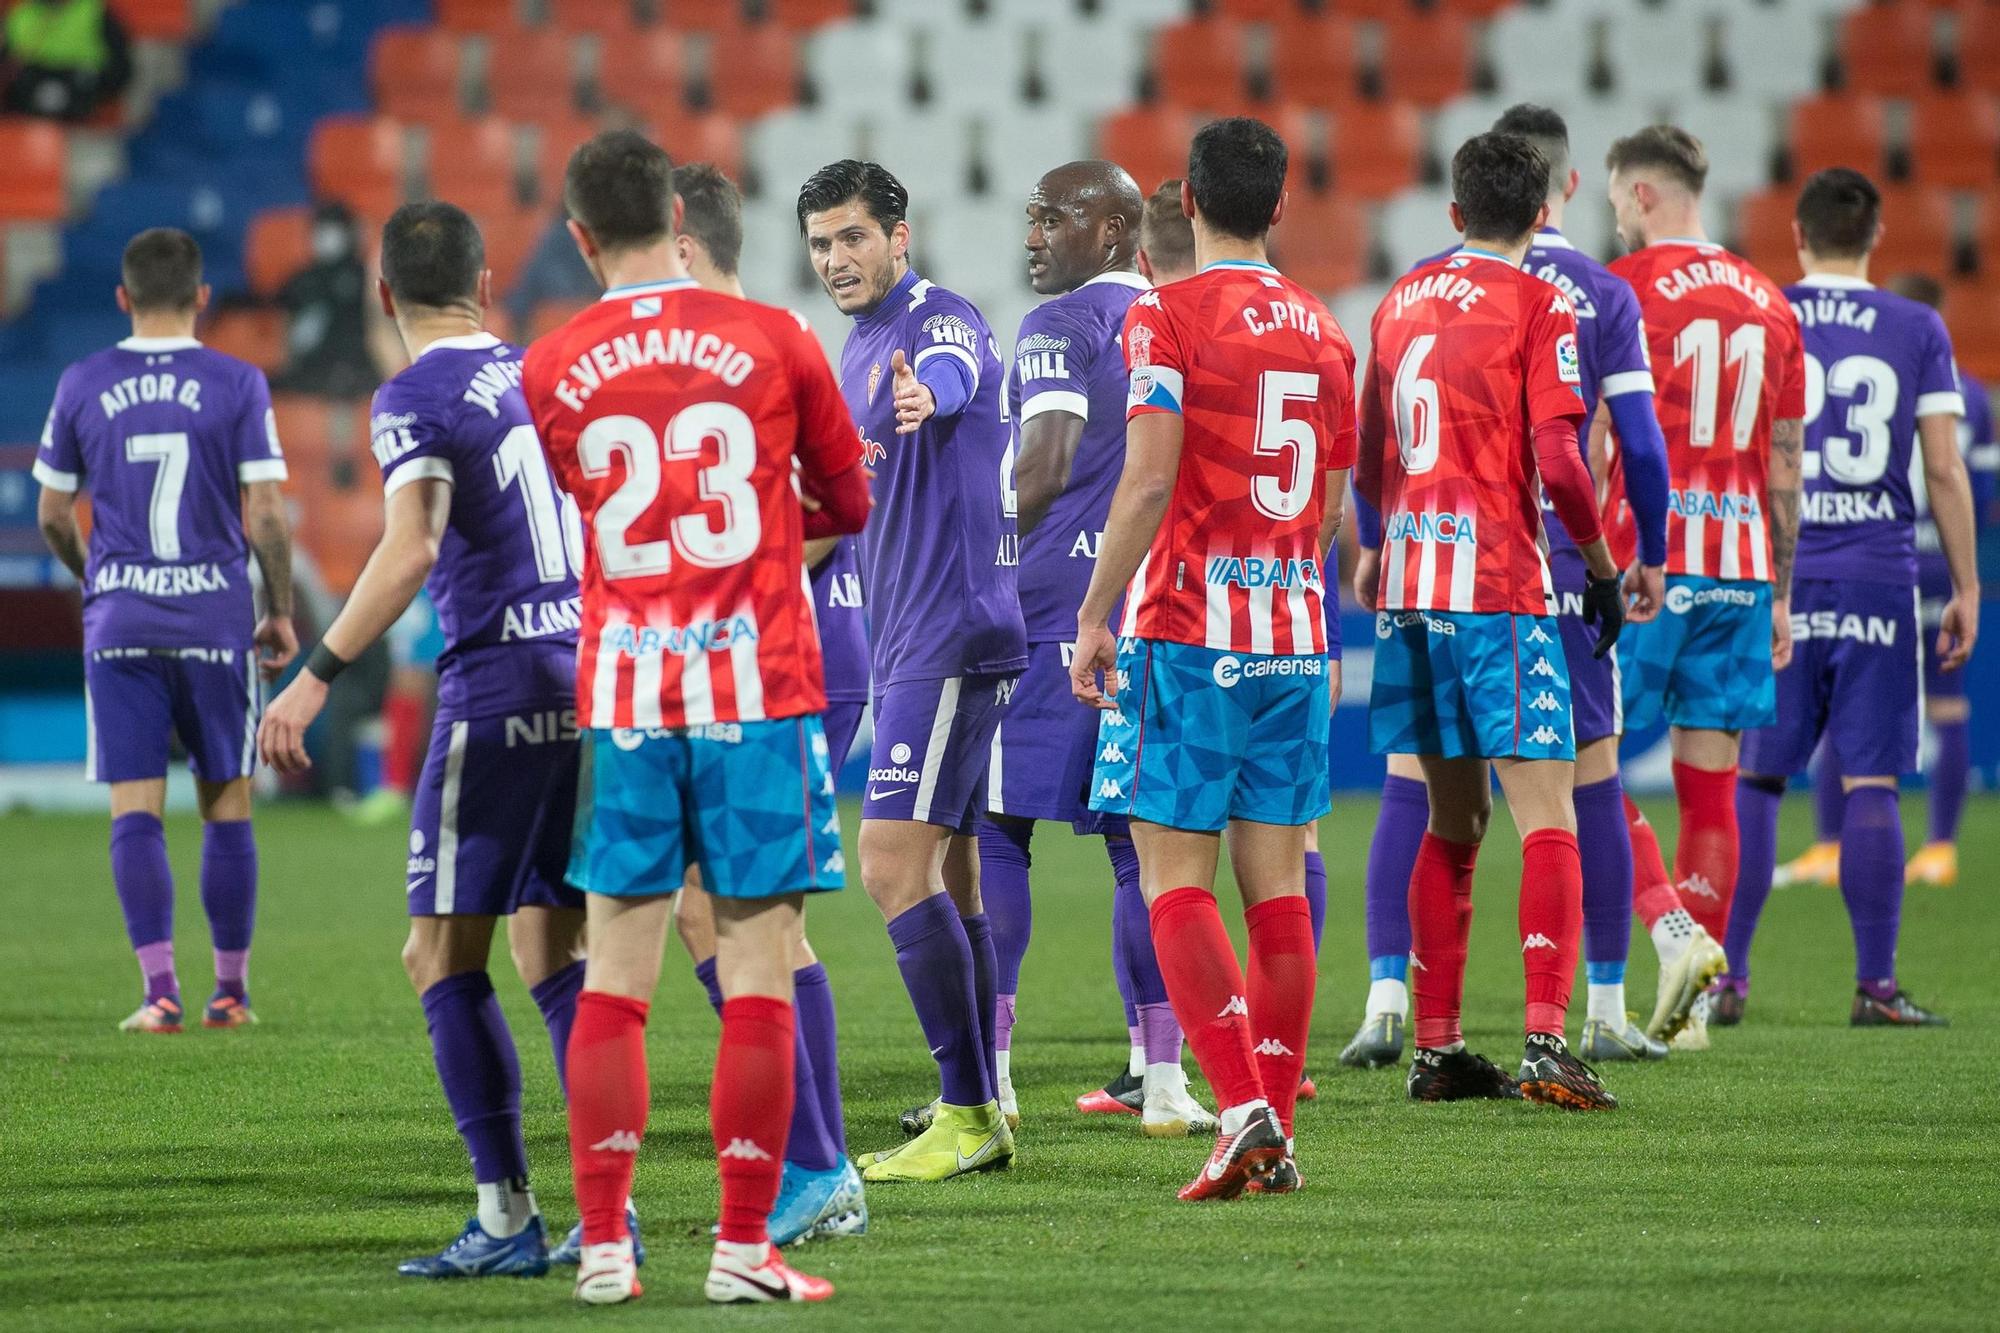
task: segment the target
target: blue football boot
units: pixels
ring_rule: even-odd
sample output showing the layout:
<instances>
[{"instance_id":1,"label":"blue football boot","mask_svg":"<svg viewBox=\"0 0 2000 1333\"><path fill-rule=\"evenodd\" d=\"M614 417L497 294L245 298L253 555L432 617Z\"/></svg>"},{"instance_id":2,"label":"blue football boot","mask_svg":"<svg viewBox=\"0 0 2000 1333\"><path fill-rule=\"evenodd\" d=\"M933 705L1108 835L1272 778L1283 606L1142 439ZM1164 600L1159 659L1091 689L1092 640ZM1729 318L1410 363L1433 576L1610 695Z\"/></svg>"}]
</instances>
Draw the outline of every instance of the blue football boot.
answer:
<instances>
[{"instance_id":1,"label":"blue football boot","mask_svg":"<svg viewBox=\"0 0 2000 1333\"><path fill-rule=\"evenodd\" d=\"M543 1222L538 1214L517 1235L502 1239L486 1233L476 1218L469 1219L460 1237L438 1254L415 1258L398 1265L399 1275L436 1279L496 1276L538 1277L546 1273L550 1261Z\"/></svg>"},{"instance_id":2,"label":"blue football boot","mask_svg":"<svg viewBox=\"0 0 2000 1333\"><path fill-rule=\"evenodd\" d=\"M849 1169L844 1163L822 1171L810 1171L786 1161L777 1200L768 1219L769 1238L774 1245L787 1246L817 1234L821 1224L832 1220L830 1214L846 1190Z\"/></svg>"}]
</instances>

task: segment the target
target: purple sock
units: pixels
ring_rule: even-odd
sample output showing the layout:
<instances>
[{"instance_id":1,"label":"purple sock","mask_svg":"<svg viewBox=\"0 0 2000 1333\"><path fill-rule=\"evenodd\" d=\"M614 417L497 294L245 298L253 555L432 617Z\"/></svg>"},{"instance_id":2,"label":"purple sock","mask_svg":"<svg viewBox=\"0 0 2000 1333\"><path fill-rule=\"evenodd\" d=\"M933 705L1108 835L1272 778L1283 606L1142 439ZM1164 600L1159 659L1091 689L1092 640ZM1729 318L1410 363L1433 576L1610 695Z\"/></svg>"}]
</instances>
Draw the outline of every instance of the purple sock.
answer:
<instances>
[{"instance_id":1,"label":"purple sock","mask_svg":"<svg viewBox=\"0 0 2000 1333\"><path fill-rule=\"evenodd\" d=\"M1327 877L1323 857L1318 848L1306 851L1304 885L1310 914L1315 955L1319 950L1323 936L1327 907Z\"/></svg>"},{"instance_id":2,"label":"purple sock","mask_svg":"<svg viewBox=\"0 0 2000 1333\"><path fill-rule=\"evenodd\" d=\"M1895 964L1904 886L1904 845L1898 792L1892 788L1861 786L1848 792L1841 847L1840 886L1849 914L1856 950L1856 980L1893 996L1896 976Z\"/></svg>"},{"instance_id":3,"label":"purple sock","mask_svg":"<svg viewBox=\"0 0 2000 1333\"><path fill-rule=\"evenodd\" d=\"M1424 782L1393 776L1385 777L1381 805L1369 851L1365 892L1365 929L1368 958L1407 958L1411 948L1408 899L1419 848L1428 825L1428 797Z\"/></svg>"},{"instance_id":4,"label":"purple sock","mask_svg":"<svg viewBox=\"0 0 2000 1333\"><path fill-rule=\"evenodd\" d=\"M1584 955L1586 963L1623 966L1628 957L1633 906L1633 858L1620 778L1616 775L1598 782L1576 787L1573 794L1578 846L1582 852Z\"/></svg>"},{"instance_id":5,"label":"purple sock","mask_svg":"<svg viewBox=\"0 0 2000 1333\"><path fill-rule=\"evenodd\" d=\"M1823 743L1810 769L1813 791L1816 842L1837 844L1841 839L1845 800L1838 763L1830 744Z\"/></svg>"},{"instance_id":6,"label":"purple sock","mask_svg":"<svg viewBox=\"0 0 2000 1333\"><path fill-rule=\"evenodd\" d=\"M1030 892L1030 840L1034 825L1032 820L1016 819L994 820L982 819L977 832L980 872L980 889L984 915L989 919L997 963L997 992L1005 994L1018 994L1020 968L1029 946L1032 927L1032 902Z\"/></svg>"},{"instance_id":7,"label":"purple sock","mask_svg":"<svg viewBox=\"0 0 2000 1333\"><path fill-rule=\"evenodd\" d=\"M1170 1002L1142 1004L1139 1008L1141 1035L1147 1064L1178 1063L1181 1057L1183 1033Z\"/></svg>"},{"instance_id":8,"label":"purple sock","mask_svg":"<svg viewBox=\"0 0 2000 1333\"><path fill-rule=\"evenodd\" d=\"M540 1010L551 1042L556 1070L566 1096L567 1091L566 1068L567 1048L578 996L583 986L586 964L581 960L577 960L545 978L531 988L531 995Z\"/></svg>"},{"instance_id":9,"label":"purple sock","mask_svg":"<svg viewBox=\"0 0 2000 1333\"><path fill-rule=\"evenodd\" d=\"M1015 1023L1017 995L1002 992L996 996L993 1045L996 1052L1011 1050L1011 1032Z\"/></svg>"},{"instance_id":10,"label":"purple sock","mask_svg":"<svg viewBox=\"0 0 2000 1333\"><path fill-rule=\"evenodd\" d=\"M838 1156L845 1158L844 1108L841 1094L835 1009L830 983L823 966L816 962L794 972L796 1025L812 1058L813 1094L821 1107L821 1120Z\"/></svg>"},{"instance_id":11,"label":"purple sock","mask_svg":"<svg viewBox=\"0 0 2000 1333\"><path fill-rule=\"evenodd\" d=\"M719 986L716 957L712 956L696 964L693 970L695 977L703 987L712 1009L719 1015L723 1004L723 998Z\"/></svg>"},{"instance_id":12,"label":"purple sock","mask_svg":"<svg viewBox=\"0 0 2000 1333\"><path fill-rule=\"evenodd\" d=\"M939 1072L942 1100L951 1105L982 1106L994 1096L978 1014L972 951L965 928L948 895L936 893L911 906L888 923L888 933L896 950L898 967Z\"/></svg>"},{"instance_id":13,"label":"purple sock","mask_svg":"<svg viewBox=\"0 0 2000 1333\"><path fill-rule=\"evenodd\" d=\"M521 1079L516 1050L487 972L475 971L448 976L425 991L420 999L427 1017L437 1071L456 1124L471 1157L475 1182L479 1184L527 1176L520 1107Z\"/></svg>"},{"instance_id":14,"label":"purple sock","mask_svg":"<svg viewBox=\"0 0 2000 1333\"><path fill-rule=\"evenodd\" d=\"M1739 828L1739 866L1736 890L1731 904L1725 938L1730 977L1746 984L1750 976L1749 959L1752 940L1771 889L1776 862L1777 829L1785 782L1782 778L1739 776L1736 793L1736 806Z\"/></svg>"},{"instance_id":15,"label":"purple sock","mask_svg":"<svg viewBox=\"0 0 2000 1333\"><path fill-rule=\"evenodd\" d=\"M832 1170L844 1160L844 1155L830 1133L824 1118L822 1102L817 1094L818 1078L811 1045L803 1026L795 1021L795 1032L793 1108L784 1157L786 1163L806 1171L821 1172Z\"/></svg>"},{"instance_id":16,"label":"purple sock","mask_svg":"<svg viewBox=\"0 0 2000 1333\"><path fill-rule=\"evenodd\" d=\"M161 819L149 813L129 813L111 821L110 854L112 873L130 941L144 974L147 999L170 998L178 1001L180 995L172 947L174 888Z\"/></svg>"},{"instance_id":17,"label":"purple sock","mask_svg":"<svg viewBox=\"0 0 2000 1333\"><path fill-rule=\"evenodd\" d=\"M1127 1027L1143 1025L1138 1013L1147 1005L1168 1003L1168 997L1152 941L1150 913L1140 887L1137 853L1129 839L1106 839L1106 846L1116 877L1113 911L1113 928L1120 944L1114 951L1122 956L1125 966L1125 981L1121 989L1132 1011Z\"/></svg>"},{"instance_id":18,"label":"purple sock","mask_svg":"<svg viewBox=\"0 0 2000 1333\"><path fill-rule=\"evenodd\" d=\"M1935 843L1955 843L1967 791L1969 771L1969 724L1963 720L1934 724L1936 751L1929 775L1930 797L1928 824L1928 841Z\"/></svg>"},{"instance_id":19,"label":"purple sock","mask_svg":"<svg viewBox=\"0 0 2000 1333\"><path fill-rule=\"evenodd\" d=\"M205 825L200 876L201 901L210 926L214 955L217 993L247 1001L247 961L252 940L257 888L257 850L250 821L209 822Z\"/></svg>"},{"instance_id":20,"label":"purple sock","mask_svg":"<svg viewBox=\"0 0 2000 1333\"><path fill-rule=\"evenodd\" d=\"M987 1072L989 1088L998 1089L996 1036L998 1023L998 962L990 918L983 912L962 918L962 926L969 945L980 1043Z\"/></svg>"}]
</instances>

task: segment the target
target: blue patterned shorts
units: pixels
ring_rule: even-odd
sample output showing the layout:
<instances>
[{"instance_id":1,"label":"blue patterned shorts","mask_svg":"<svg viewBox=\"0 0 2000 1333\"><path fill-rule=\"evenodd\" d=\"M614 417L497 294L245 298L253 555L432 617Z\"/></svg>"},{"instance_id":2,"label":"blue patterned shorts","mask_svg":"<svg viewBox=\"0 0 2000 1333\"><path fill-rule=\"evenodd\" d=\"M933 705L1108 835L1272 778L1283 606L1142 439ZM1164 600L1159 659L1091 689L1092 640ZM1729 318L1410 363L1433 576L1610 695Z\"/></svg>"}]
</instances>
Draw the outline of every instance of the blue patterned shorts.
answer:
<instances>
[{"instance_id":1,"label":"blue patterned shorts","mask_svg":"<svg viewBox=\"0 0 2000 1333\"><path fill-rule=\"evenodd\" d=\"M1668 578L1665 604L1656 620L1626 627L1618 645L1627 731L1643 730L1661 720L1682 728L1740 731L1769 725L1776 720L1776 687L1771 663L1772 587L1767 583L1674 574Z\"/></svg>"},{"instance_id":2,"label":"blue patterned shorts","mask_svg":"<svg viewBox=\"0 0 2000 1333\"><path fill-rule=\"evenodd\" d=\"M1371 749L1378 753L1541 760L1574 760L1575 754L1570 676L1557 623L1554 617L1523 614L1384 611L1378 613L1369 724Z\"/></svg>"}]
</instances>

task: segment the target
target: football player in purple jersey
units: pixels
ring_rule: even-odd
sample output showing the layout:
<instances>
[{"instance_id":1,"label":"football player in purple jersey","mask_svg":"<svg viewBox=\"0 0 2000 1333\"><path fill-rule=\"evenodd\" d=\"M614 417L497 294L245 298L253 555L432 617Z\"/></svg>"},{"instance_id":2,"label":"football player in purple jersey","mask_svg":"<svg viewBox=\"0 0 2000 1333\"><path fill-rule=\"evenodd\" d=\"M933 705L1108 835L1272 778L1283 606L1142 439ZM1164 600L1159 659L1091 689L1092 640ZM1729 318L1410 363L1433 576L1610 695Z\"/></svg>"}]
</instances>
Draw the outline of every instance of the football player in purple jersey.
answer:
<instances>
[{"instance_id":1,"label":"football player in purple jersey","mask_svg":"<svg viewBox=\"0 0 2000 1333\"><path fill-rule=\"evenodd\" d=\"M204 831L199 887L214 949L215 989L204 1010L203 1026L226 1029L251 1023L246 982L257 886L257 851L251 828L251 779L261 676L273 679L295 656L289 526L279 485L286 477L265 377L253 366L199 344L193 328L209 297L197 244L184 232L162 228L141 232L126 246L116 301L132 320L133 336L70 367L60 380L35 463L39 524L51 551L82 582L89 778L110 785L112 873L130 940L145 980L141 1006L119 1025L126 1032L179 1033L184 1021L172 936L174 889L162 822L171 738L178 736L191 761ZM253 551L264 579L265 615L256 619L249 566ZM87 546L80 533L75 502L83 491L92 498L93 523Z\"/></svg>"}]
</instances>

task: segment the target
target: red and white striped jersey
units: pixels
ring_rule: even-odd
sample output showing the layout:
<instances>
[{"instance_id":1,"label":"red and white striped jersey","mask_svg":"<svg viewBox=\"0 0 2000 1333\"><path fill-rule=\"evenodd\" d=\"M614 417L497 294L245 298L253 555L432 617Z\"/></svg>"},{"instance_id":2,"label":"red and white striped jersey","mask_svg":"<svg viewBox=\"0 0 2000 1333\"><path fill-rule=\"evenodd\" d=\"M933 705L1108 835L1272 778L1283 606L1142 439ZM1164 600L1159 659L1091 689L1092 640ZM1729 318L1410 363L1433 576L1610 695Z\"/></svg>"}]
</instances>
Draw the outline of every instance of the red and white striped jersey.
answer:
<instances>
[{"instance_id":1,"label":"red and white striped jersey","mask_svg":"<svg viewBox=\"0 0 2000 1333\"><path fill-rule=\"evenodd\" d=\"M1635 287L1646 328L1656 388L1655 406L1668 448L1670 475L1667 573L1759 581L1771 580L1767 479L1772 422L1805 416L1805 371L1802 339L1795 316L1781 288L1743 259L1708 242L1667 240L1619 258L1609 267Z\"/></svg>"},{"instance_id":2,"label":"red and white striped jersey","mask_svg":"<svg viewBox=\"0 0 2000 1333\"><path fill-rule=\"evenodd\" d=\"M823 353L797 316L783 310L700 289L686 280L617 288L529 348L521 384L555 476L577 502L586 535L579 654L579 715L584 726L664 728L787 718L824 709L820 652L802 560L803 513L797 486L817 495L834 477L860 486L860 440Z\"/></svg>"},{"instance_id":3,"label":"red and white striped jersey","mask_svg":"<svg viewBox=\"0 0 2000 1333\"><path fill-rule=\"evenodd\" d=\"M1557 420L1580 423L1584 415L1576 320L1563 291L1496 254L1468 247L1416 267L1393 285L1373 318L1371 357L1363 399L1364 479L1378 466L1383 523L1380 609L1545 615L1553 613L1553 586L1544 550L1540 483L1533 438L1536 427Z\"/></svg>"},{"instance_id":4,"label":"red and white striped jersey","mask_svg":"<svg viewBox=\"0 0 2000 1333\"><path fill-rule=\"evenodd\" d=\"M1130 375L1127 419L1154 412L1179 413L1185 422L1178 477L1164 520L1130 585L1120 634L1258 654L1313 655L1328 651L1322 607L1324 580L1317 540L1326 498L1326 472L1352 467L1356 437L1353 349L1320 300L1265 264L1226 261L1139 297L1128 310L1122 339Z\"/></svg>"}]
</instances>

